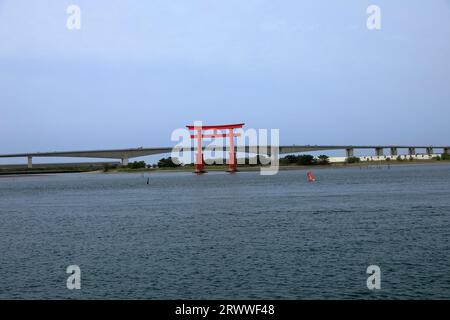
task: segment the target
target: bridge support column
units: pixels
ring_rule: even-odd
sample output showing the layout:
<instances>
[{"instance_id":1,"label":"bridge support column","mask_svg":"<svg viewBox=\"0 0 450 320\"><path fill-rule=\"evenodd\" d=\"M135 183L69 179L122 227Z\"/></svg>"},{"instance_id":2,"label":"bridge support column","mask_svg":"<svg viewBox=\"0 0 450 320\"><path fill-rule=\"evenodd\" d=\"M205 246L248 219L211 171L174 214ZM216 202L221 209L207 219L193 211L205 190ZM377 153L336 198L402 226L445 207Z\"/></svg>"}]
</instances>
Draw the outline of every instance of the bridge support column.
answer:
<instances>
[{"instance_id":1,"label":"bridge support column","mask_svg":"<svg viewBox=\"0 0 450 320\"><path fill-rule=\"evenodd\" d=\"M354 149L352 148L347 148L346 150L346 154L347 158L354 157Z\"/></svg>"},{"instance_id":2,"label":"bridge support column","mask_svg":"<svg viewBox=\"0 0 450 320\"><path fill-rule=\"evenodd\" d=\"M32 158L33 157L29 156L27 158L28 162L27 160L27 166L30 170L32 167Z\"/></svg>"},{"instance_id":3,"label":"bridge support column","mask_svg":"<svg viewBox=\"0 0 450 320\"><path fill-rule=\"evenodd\" d=\"M432 155L433 153L433 148L432 147L428 147L427 149L426 147L426 151L428 155Z\"/></svg>"},{"instance_id":4,"label":"bridge support column","mask_svg":"<svg viewBox=\"0 0 450 320\"><path fill-rule=\"evenodd\" d=\"M444 148L443 151L444 154L450 154L450 148Z\"/></svg>"},{"instance_id":5,"label":"bridge support column","mask_svg":"<svg viewBox=\"0 0 450 320\"><path fill-rule=\"evenodd\" d=\"M397 148L393 147L391 149L390 147L390 152L392 157L394 157L398 155L398 151Z\"/></svg>"},{"instance_id":6,"label":"bridge support column","mask_svg":"<svg viewBox=\"0 0 450 320\"><path fill-rule=\"evenodd\" d=\"M415 148L411 147L409 149L408 147L408 152L410 156L414 156L416 155L416 151Z\"/></svg>"},{"instance_id":7,"label":"bridge support column","mask_svg":"<svg viewBox=\"0 0 450 320\"><path fill-rule=\"evenodd\" d=\"M375 152L376 156L383 156L384 154L383 152L383 148L375 148Z\"/></svg>"},{"instance_id":8,"label":"bridge support column","mask_svg":"<svg viewBox=\"0 0 450 320\"><path fill-rule=\"evenodd\" d=\"M121 160L122 164L122 166L127 166L128 164L128 156L124 156Z\"/></svg>"}]
</instances>

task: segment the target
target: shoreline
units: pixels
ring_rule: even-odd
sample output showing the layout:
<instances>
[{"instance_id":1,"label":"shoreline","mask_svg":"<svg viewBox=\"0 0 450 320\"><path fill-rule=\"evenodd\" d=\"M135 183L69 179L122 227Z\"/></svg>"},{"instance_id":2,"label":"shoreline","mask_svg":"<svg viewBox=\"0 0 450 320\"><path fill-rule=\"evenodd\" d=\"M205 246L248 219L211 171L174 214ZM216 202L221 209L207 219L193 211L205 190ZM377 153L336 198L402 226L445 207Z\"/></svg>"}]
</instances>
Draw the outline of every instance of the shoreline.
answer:
<instances>
[{"instance_id":1,"label":"shoreline","mask_svg":"<svg viewBox=\"0 0 450 320\"><path fill-rule=\"evenodd\" d=\"M102 169L88 170L83 170L82 168L78 168L71 170L65 169L45 169L0 171L0 177L15 176L30 176L67 173L101 174L139 173L150 173L179 172L194 172L194 166L187 166L189 167L159 168L132 169L128 168L113 168L106 171ZM411 161L375 161L355 163L336 163L325 165L291 165L279 166L279 171L325 169L331 169L360 168L380 168L393 166L428 165L441 165L450 164L450 161L443 160L439 161L435 160L415 160ZM243 165L238 167L237 172L248 172L259 171L262 166L253 166ZM206 172L225 172L229 168L225 165L219 166L206 166Z\"/></svg>"},{"instance_id":2,"label":"shoreline","mask_svg":"<svg viewBox=\"0 0 450 320\"><path fill-rule=\"evenodd\" d=\"M375 161L355 163L336 163L325 165L291 165L279 166L279 171L301 170L324 169L341 169L358 167L365 168L373 168L395 166L422 165L441 165L450 164L450 161L444 160L439 161L435 160L415 160L411 161L384 161L380 162ZM194 172L194 167L192 166L181 168L177 167L171 168L137 169L131 169L123 168L113 169L106 172L100 172L105 174L124 173L133 173L182 172ZM262 166L247 166L243 165L238 167L237 172L246 172L259 171ZM228 167L224 165L222 166L205 166L205 172L212 172L216 171L221 172L227 171Z\"/></svg>"}]
</instances>

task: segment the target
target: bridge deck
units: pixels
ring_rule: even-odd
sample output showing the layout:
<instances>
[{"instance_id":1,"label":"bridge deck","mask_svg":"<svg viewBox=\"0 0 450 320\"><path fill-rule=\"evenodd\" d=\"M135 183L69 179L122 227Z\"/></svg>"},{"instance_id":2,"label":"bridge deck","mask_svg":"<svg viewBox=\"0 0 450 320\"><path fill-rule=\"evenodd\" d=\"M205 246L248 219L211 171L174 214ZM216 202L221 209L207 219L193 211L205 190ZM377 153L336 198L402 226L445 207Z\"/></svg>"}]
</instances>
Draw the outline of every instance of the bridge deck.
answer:
<instances>
[{"instance_id":1,"label":"bridge deck","mask_svg":"<svg viewBox=\"0 0 450 320\"><path fill-rule=\"evenodd\" d=\"M10 154L0 154L0 158L29 157L74 157L97 158L101 158L118 159L140 157L150 155L172 153L173 147L161 147L157 148L134 148L122 149L100 150L68 151L37 152ZM304 145L302 146L293 145L289 146L279 146L279 154L297 153L301 152L333 150L360 149L388 149L392 148L401 149L407 149L411 148L418 149L424 149L428 148L439 149L444 149L448 150L450 146L418 146L396 145L342 145L334 146ZM251 146L239 147L234 147L237 152L251 153L270 154L271 146ZM228 151L229 147L206 146L204 150ZM181 150L191 152L195 151L195 147L188 147Z\"/></svg>"}]
</instances>

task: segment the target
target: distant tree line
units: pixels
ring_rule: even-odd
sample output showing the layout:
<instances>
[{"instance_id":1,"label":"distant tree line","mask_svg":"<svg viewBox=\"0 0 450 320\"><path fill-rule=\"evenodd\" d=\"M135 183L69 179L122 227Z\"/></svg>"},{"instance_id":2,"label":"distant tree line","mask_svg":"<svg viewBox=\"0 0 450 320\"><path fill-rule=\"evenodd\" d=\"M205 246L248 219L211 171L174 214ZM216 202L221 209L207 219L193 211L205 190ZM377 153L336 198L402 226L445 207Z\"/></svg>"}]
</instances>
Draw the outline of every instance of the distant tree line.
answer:
<instances>
[{"instance_id":1,"label":"distant tree line","mask_svg":"<svg viewBox=\"0 0 450 320\"><path fill-rule=\"evenodd\" d=\"M159 160L157 164L149 165L146 164L145 161L136 161L129 163L126 167L130 169L153 168L159 167L160 168L177 167L182 166L176 161L171 157L167 157L169 158L163 158Z\"/></svg>"},{"instance_id":2,"label":"distant tree line","mask_svg":"<svg viewBox=\"0 0 450 320\"><path fill-rule=\"evenodd\" d=\"M307 154L301 155L288 155L279 159L280 165L302 165L306 166L311 165L326 165L330 164L329 157L326 155L320 155L317 157ZM182 165L174 162L171 157L163 158L158 161L157 165L153 165L153 167L166 168L172 168L181 166ZM252 158L246 157L244 161L246 165L262 165L259 157ZM227 165L227 159L210 159L208 166L209 165ZM346 163L357 163L361 162L360 157L351 156L346 158ZM450 160L450 154L443 153L443 154L434 158L437 160ZM141 167L145 167L145 162L142 161L137 164L134 163L129 165L137 166ZM398 161L405 161L400 155L395 158ZM386 161L392 160L389 156ZM409 156L409 160L413 160L413 158ZM242 159L238 159L239 162L242 162ZM188 166L192 166L194 164L188 164ZM256 164L252 163L256 160Z\"/></svg>"},{"instance_id":3,"label":"distant tree line","mask_svg":"<svg viewBox=\"0 0 450 320\"><path fill-rule=\"evenodd\" d=\"M307 154L302 155L288 155L279 159L280 165L302 165L306 166L311 165L326 165L330 164L329 157L326 155L320 155L317 157ZM136 161L129 163L126 167L130 169L152 168L171 168L180 167L181 165L177 159L170 157L160 159L157 164L148 165L143 161ZM252 158L246 157L244 161L246 165L262 165L259 157ZM346 163L358 163L362 160L358 157L353 156L346 158ZM450 160L450 154L444 153L439 156L434 157L435 160ZM214 163L209 165L226 165L228 159L215 159ZM105 165L104 172L116 167L112 165ZM408 160L399 155L395 159L398 161ZM413 157L409 157L409 160L413 160ZM386 158L387 162L392 159ZM193 166L193 164L186 164L189 166ZM222 160L222 164L218 161L218 160ZM242 159L237 159L241 162L242 162ZM252 163L256 160L256 164ZM213 162L212 160L207 162Z\"/></svg>"},{"instance_id":4,"label":"distant tree line","mask_svg":"<svg viewBox=\"0 0 450 320\"><path fill-rule=\"evenodd\" d=\"M311 155L306 154L304 155L288 155L279 159L281 160L279 160L280 165L327 165L331 162L329 162L329 157L325 155L321 155L317 157L317 158Z\"/></svg>"},{"instance_id":5,"label":"distant tree line","mask_svg":"<svg viewBox=\"0 0 450 320\"><path fill-rule=\"evenodd\" d=\"M135 162L128 163L127 168L134 169L146 168L146 164L145 161L133 161Z\"/></svg>"},{"instance_id":6,"label":"distant tree line","mask_svg":"<svg viewBox=\"0 0 450 320\"><path fill-rule=\"evenodd\" d=\"M280 165L329 165L329 157L325 155L321 155L317 157L317 158L311 155L289 155L279 159ZM174 163L171 157L163 158L158 161L157 167L162 168L172 168L181 166L182 165ZM247 157L243 159L237 159L238 163L243 161L245 165L249 165L254 166L263 165L260 157L256 157L252 158ZM227 159L210 159L207 165L217 166L226 165L227 163ZM256 159L256 164L254 163ZM266 161L263 162L266 163Z\"/></svg>"}]
</instances>

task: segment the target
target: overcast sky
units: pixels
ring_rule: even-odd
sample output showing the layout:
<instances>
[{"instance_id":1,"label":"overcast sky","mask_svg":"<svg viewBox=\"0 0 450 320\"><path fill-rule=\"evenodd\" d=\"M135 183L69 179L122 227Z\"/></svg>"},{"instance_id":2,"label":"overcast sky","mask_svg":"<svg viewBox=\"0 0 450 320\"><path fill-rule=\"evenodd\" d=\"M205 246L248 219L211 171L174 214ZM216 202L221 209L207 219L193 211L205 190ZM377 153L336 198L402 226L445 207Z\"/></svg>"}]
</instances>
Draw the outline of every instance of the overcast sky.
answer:
<instances>
[{"instance_id":1,"label":"overcast sky","mask_svg":"<svg viewBox=\"0 0 450 320\"><path fill-rule=\"evenodd\" d=\"M49 1L0 0L0 153L135 147L171 146L171 131L200 119L206 124L245 122L247 128L279 128L281 144L450 144L450 0L373 0L309 1L287 0L179 0L125 1L95 0ZM70 30L66 28L67 6L76 3L81 9L81 30ZM368 30L366 9L371 3L381 7L381 30Z\"/></svg>"}]
</instances>

